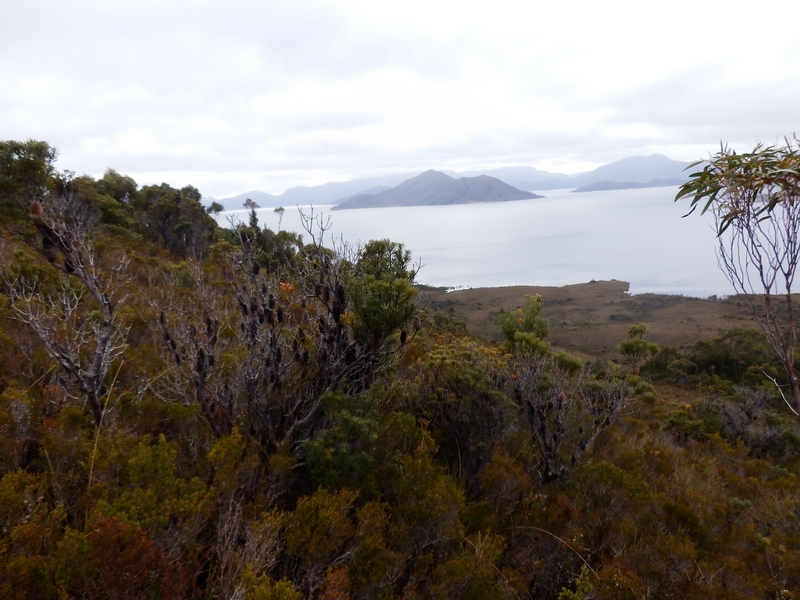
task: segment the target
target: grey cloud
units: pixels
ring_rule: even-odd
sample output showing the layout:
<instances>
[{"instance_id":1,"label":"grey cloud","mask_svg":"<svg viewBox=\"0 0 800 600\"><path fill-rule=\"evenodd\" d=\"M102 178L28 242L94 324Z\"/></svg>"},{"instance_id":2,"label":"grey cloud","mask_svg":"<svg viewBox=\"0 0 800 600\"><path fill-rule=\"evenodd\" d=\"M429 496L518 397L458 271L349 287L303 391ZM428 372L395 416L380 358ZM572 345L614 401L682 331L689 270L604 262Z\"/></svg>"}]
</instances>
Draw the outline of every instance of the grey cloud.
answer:
<instances>
[{"instance_id":1,"label":"grey cloud","mask_svg":"<svg viewBox=\"0 0 800 600\"><path fill-rule=\"evenodd\" d=\"M304 180L303 172L358 175L431 168L478 168L486 164L536 164L554 160L603 163L637 154L712 151L720 140L746 144L773 141L795 129L800 77L789 46L784 56L765 58L764 73L781 59L785 70L764 76L764 85L745 69L737 76L737 57L719 52L686 58L686 67L678 72L666 50L637 32L641 46L620 43L605 51L602 24L579 30L589 37L577 38L573 22L504 23L518 14L483 13L449 29L444 21L427 28L427 12L396 26L393 15L368 25L344 3L301 0L289 2L185 0L50 1L6 2L0 20L0 126L3 139L42 138L61 149L61 167L100 174L108 166L128 173L196 172L199 179L227 187L237 171L248 181L261 172L264 182ZM433 130L448 117L448 102L464 110L461 124L453 116L441 135ZM392 136L415 130L394 148ZM612 24L610 31L623 36L626 27ZM647 70L631 59L643 56ZM500 27L482 27L487 19ZM428 101L436 108L424 113Z\"/></svg>"},{"instance_id":2,"label":"grey cloud","mask_svg":"<svg viewBox=\"0 0 800 600\"><path fill-rule=\"evenodd\" d=\"M745 79L732 83L724 80L721 64L710 64L680 74L668 80L614 98L616 109L610 122L616 124L641 122L651 124L664 132L666 137L674 141L705 140L715 143L727 141L752 145L759 141L769 142L789 133L796 127L797 101L800 96L800 81L792 75L781 81L774 81L766 87L757 86Z\"/></svg>"}]
</instances>

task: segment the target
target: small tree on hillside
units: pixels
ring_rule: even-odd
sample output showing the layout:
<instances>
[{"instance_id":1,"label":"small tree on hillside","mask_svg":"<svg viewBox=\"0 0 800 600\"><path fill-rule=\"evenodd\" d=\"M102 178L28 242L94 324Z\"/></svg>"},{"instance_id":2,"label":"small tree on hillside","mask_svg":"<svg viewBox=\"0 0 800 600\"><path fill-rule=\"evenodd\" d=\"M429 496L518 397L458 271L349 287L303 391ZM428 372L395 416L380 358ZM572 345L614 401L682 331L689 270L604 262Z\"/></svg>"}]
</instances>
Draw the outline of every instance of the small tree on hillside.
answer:
<instances>
[{"instance_id":1,"label":"small tree on hillside","mask_svg":"<svg viewBox=\"0 0 800 600\"><path fill-rule=\"evenodd\" d=\"M647 341L643 338L648 327L643 322L629 327L627 331L627 338L619 344L618 349L623 358L624 362L629 366L634 374L638 375L639 371L639 367L649 359L656 355L659 349L656 344Z\"/></svg>"},{"instance_id":2,"label":"small tree on hillside","mask_svg":"<svg viewBox=\"0 0 800 600\"><path fill-rule=\"evenodd\" d=\"M676 199L691 198L691 213L700 207L702 213L711 212L715 219L718 241L718 255L720 267L737 292L743 295L786 372L795 406L793 413L800 413L800 384L795 366L795 352L797 340L796 309L792 291L800 257L800 153L796 140L781 147L756 146L752 153L738 154L725 147L707 161L695 163L704 166L681 187Z\"/></svg>"},{"instance_id":3,"label":"small tree on hillside","mask_svg":"<svg viewBox=\"0 0 800 600\"><path fill-rule=\"evenodd\" d=\"M553 352L544 337L547 332L547 321L538 315L544 305L541 296L527 296L524 304L520 309L503 311L498 317L510 351L509 380L513 398L528 424L532 443L540 461L539 469L543 483L551 482L568 474L591 448L596 439L622 416L636 393L633 383L615 373L611 365L601 377L593 377L580 359L564 351Z\"/></svg>"},{"instance_id":4,"label":"small tree on hillside","mask_svg":"<svg viewBox=\"0 0 800 600\"><path fill-rule=\"evenodd\" d=\"M93 239L97 236L96 219L92 207L74 192L70 177L53 177L49 171L41 175L41 186L17 190L17 205L28 195L30 204L25 212L17 211L18 217L6 225L3 235L23 244L45 259L53 271L44 267L44 261L35 266L22 251L14 253L15 258L5 255L0 271L0 283L8 300L11 317L29 326L40 340L44 349L61 369L63 386L68 393L78 390L85 397L96 425L100 425L103 415L102 399L107 393L105 379L110 366L126 347L125 336L116 315L117 304L126 297L122 289L131 280L128 271L129 258L120 252L106 252L106 256L95 250ZM11 161L0 166L0 181L11 181L26 164Z\"/></svg>"}]
</instances>

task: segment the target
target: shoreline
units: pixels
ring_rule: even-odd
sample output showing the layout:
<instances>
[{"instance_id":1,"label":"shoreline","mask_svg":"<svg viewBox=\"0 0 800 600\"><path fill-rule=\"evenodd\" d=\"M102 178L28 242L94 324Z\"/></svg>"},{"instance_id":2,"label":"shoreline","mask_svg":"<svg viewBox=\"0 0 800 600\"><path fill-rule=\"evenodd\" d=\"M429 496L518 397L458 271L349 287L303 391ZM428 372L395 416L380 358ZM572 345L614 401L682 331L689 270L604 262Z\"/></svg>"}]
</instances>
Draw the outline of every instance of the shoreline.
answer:
<instances>
[{"instance_id":1,"label":"shoreline","mask_svg":"<svg viewBox=\"0 0 800 600\"><path fill-rule=\"evenodd\" d=\"M418 289L437 290L449 294L471 290L494 290L517 289L539 289L544 290L570 288L578 286L601 284L607 283L612 284L624 284L626 288L625 292L631 296L653 295L690 298L713 301L726 299L737 294L723 294L693 295L682 292L640 291L641 292L631 291L631 283L623 280L611 279L607 280L591 280L587 282L565 284L561 285L515 284L495 286L440 286L428 284L417 284Z\"/></svg>"}]
</instances>

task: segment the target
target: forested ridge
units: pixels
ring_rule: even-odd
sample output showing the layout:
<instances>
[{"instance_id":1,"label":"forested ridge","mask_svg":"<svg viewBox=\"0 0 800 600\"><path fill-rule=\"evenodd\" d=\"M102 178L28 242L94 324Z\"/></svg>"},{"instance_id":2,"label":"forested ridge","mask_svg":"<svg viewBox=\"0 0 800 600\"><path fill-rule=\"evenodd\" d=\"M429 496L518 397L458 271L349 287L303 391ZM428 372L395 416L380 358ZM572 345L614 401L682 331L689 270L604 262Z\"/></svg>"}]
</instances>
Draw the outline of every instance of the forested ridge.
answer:
<instances>
[{"instance_id":1,"label":"forested ridge","mask_svg":"<svg viewBox=\"0 0 800 600\"><path fill-rule=\"evenodd\" d=\"M800 599L800 423L777 391L786 376L761 332L743 328L680 350L649 343L646 324L631 325L614 361L587 363L548 344L549 323L540 316L545 298L530 295L517 307L498 307L502 344L473 338L461 322L421 305L415 285L417 267L407 249L386 239L354 248L328 243L325 223L309 213L304 235L263 228L252 206L248 223L219 228L194 187L143 186L111 169L99 180L55 170L56 152L44 142L0 142L0 597L12 599L453 599Z\"/></svg>"}]
</instances>

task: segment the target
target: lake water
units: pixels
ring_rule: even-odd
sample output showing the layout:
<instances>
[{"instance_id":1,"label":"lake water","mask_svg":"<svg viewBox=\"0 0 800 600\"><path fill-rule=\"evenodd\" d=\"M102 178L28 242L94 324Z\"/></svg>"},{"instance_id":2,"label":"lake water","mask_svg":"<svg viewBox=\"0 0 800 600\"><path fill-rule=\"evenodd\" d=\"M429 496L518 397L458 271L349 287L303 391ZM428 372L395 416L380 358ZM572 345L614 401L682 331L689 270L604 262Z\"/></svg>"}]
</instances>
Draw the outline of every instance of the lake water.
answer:
<instances>
[{"instance_id":1,"label":"lake water","mask_svg":"<svg viewBox=\"0 0 800 600\"><path fill-rule=\"evenodd\" d=\"M689 201L673 202L677 187L574 193L564 190L542 192L546 198L499 203L329 211L331 206L315 206L313 211L331 220L326 240L344 241L351 244L384 238L403 243L423 265L417 277L418 283L447 287L490 287L524 285L558 286L595 280L617 279L631 283L630 293L663 293L702 297L732 294L732 288L717 267L716 242L710 219L695 214L683 219ZM298 208L286 206L281 229L304 233ZM279 218L271 207L257 210L261 225L277 231ZM221 212L218 222L227 227L229 217L247 222L248 210Z\"/></svg>"}]
</instances>

